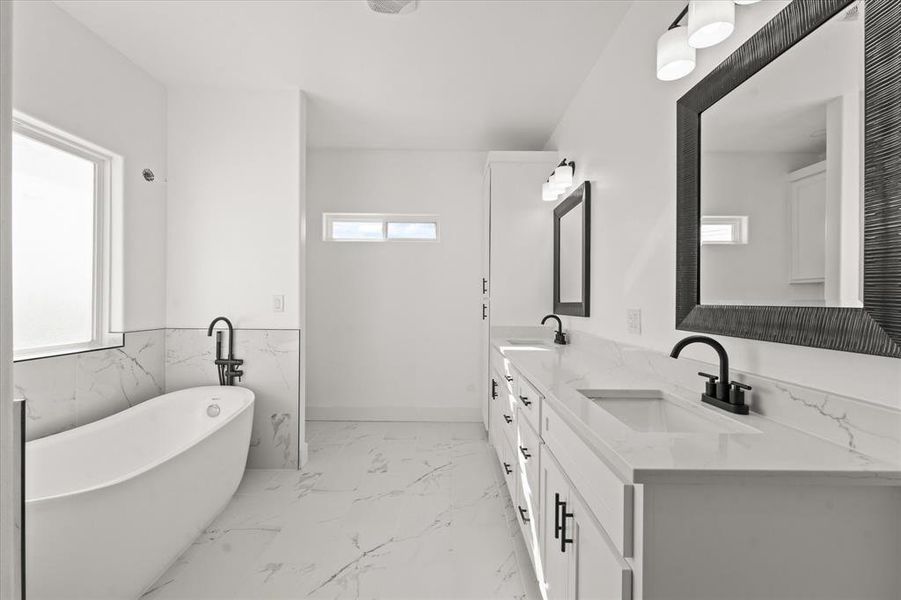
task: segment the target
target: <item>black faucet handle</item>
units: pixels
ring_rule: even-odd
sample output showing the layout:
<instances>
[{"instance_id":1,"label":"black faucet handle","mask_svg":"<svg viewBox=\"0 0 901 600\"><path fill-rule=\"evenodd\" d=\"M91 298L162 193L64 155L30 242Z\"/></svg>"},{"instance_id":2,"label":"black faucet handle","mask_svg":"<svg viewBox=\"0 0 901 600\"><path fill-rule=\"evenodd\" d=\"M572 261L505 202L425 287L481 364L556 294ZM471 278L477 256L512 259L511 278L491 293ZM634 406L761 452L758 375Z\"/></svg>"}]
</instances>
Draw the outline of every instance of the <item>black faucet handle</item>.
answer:
<instances>
[{"instance_id":1,"label":"black faucet handle","mask_svg":"<svg viewBox=\"0 0 901 600\"><path fill-rule=\"evenodd\" d=\"M737 381L730 381L729 400L730 403L736 405L745 405L744 391L753 389L752 387Z\"/></svg>"},{"instance_id":2,"label":"black faucet handle","mask_svg":"<svg viewBox=\"0 0 901 600\"><path fill-rule=\"evenodd\" d=\"M717 397L717 380L720 378L716 375L703 372L698 372L698 376L706 377L708 380L705 385L705 395L715 398Z\"/></svg>"}]
</instances>

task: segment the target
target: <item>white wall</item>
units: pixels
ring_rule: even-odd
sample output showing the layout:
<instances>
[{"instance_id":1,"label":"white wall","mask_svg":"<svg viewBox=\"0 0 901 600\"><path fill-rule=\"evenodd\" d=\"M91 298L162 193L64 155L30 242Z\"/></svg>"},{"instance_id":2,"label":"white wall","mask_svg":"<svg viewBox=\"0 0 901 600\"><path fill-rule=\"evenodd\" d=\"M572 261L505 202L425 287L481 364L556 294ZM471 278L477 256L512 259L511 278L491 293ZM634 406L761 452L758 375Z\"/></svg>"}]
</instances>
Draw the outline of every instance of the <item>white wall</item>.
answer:
<instances>
[{"instance_id":1,"label":"white wall","mask_svg":"<svg viewBox=\"0 0 901 600\"><path fill-rule=\"evenodd\" d=\"M15 2L14 35L14 75L13 108L124 156L124 282L124 329L129 331L165 327L166 129L166 92L163 86L51 2ZM144 168L151 168L158 178L152 183L145 182L141 173Z\"/></svg>"},{"instance_id":2,"label":"white wall","mask_svg":"<svg viewBox=\"0 0 901 600\"><path fill-rule=\"evenodd\" d=\"M479 420L481 301L482 172L486 154L473 152L361 151L311 150L308 165L308 310L307 417L425 420ZM426 213L440 215L440 243L339 243L322 241L322 212Z\"/></svg>"},{"instance_id":3,"label":"white wall","mask_svg":"<svg viewBox=\"0 0 901 600\"><path fill-rule=\"evenodd\" d=\"M300 329L301 224L303 179L302 160L303 125L301 121L303 97L299 91L253 91L206 88L173 88L169 90L168 117L169 163L167 248L168 326L175 328L206 327L216 315L227 315L239 328ZM272 295L285 295L285 312L273 312Z\"/></svg>"},{"instance_id":4,"label":"white wall","mask_svg":"<svg viewBox=\"0 0 901 600\"><path fill-rule=\"evenodd\" d=\"M678 98L787 4L781 0L737 8L737 32L720 46L698 52L699 66L689 78L668 84L655 78L654 57L656 40L682 7L671 2L635 2L561 120L547 146L576 161L578 178L592 180L592 318L566 318L568 327L667 352L675 341L688 334L674 329L675 301L676 132L675 105ZM901 408L901 360L730 338L723 340L737 369ZM625 309L635 307L643 310L643 335L627 334ZM712 360L704 349L688 349L692 357Z\"/></svg>"}]
</instances>

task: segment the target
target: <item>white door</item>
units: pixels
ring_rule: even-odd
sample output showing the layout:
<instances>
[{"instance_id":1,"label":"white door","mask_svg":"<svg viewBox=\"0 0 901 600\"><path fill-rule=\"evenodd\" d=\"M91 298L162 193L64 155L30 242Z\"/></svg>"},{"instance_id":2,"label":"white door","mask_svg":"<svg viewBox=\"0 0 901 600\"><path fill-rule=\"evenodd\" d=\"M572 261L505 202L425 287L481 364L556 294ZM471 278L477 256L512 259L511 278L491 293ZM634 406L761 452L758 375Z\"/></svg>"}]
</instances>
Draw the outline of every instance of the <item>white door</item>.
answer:
<instances>
[{"instance_id":1,"label":"white door","mask_svg":"<svg viewBox=\"0 0 901 600\"><path fill-rule=\"evenodd\" d=\"M490 168L487 168L484 173L482 191L482 258L481 279L478 283L481 287L481 342L482 386L488 385L488 389L483 389L482 417L485 428L489 430L490 426L489 422L491 414L489 406L491 395L489 372L491 374L490 361L490 315L488 314L490 306L489 281L490 277L490 209L491 199L490 195L491 175Z\"/></svg>"},{"instance_id":2,"label":"white door","mask_svg":"<svg viewBox=\"0 0 901 600\"><path fill-rule=\"evenodd\" d=\"M560 467L545 446L542 450L541 465L542 525L542 563L544 568L546 596L549 600L562 600L570 598L569 584L571 577L570 558L572 551L568 554L565 550L565 542L561 540L561 507L569 502L570 491L569 484Z\"/></svg>"},{"instance_id":3,"label":"white door","mask_svg":"<svg viewBox=\"0 0 901 600\"><path fill-rule=\"evenodd\" d=\"M568 514L564 520L564 533L573 543L566 545L573 565L571 582L572 588L569 598L573 600L631 600L632 573L628 565L621 556L600 525L590 513L579 495L574 492L567 505L560 509Z\"/></svg>"}]
</instances>

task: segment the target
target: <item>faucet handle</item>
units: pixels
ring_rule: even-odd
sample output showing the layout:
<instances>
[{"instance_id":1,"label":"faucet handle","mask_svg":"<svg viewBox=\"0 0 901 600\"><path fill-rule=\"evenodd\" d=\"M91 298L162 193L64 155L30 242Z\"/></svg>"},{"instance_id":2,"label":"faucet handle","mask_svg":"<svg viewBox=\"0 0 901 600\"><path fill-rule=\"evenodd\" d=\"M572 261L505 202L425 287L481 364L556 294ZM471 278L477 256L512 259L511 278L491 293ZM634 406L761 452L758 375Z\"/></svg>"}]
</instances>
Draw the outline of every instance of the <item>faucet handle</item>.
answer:
<instances>
[{"instance_id":1,"label":"faucet handle","mask_svg":"<svg viewBox=\"0 0 901 600\"><path fill-rule=\"evenodd\" d=\"M716 383L719 378L718 376L703 372L698 372L698 376L706 377L708 380L705 385L705 395L715 398L717 397L717 385Z\"/></svg>"},{"instance_id":2,"label":"faucet handle","mask_svg":"<svg viewBox=\"0 0 901 600\"><path fill-rule=\"evenodd\" d=\"M737 381L730 381L729 401L731 404L740 405L744 405L744 391L753 389L752 387Z\"/></svg>"}]
</instances>

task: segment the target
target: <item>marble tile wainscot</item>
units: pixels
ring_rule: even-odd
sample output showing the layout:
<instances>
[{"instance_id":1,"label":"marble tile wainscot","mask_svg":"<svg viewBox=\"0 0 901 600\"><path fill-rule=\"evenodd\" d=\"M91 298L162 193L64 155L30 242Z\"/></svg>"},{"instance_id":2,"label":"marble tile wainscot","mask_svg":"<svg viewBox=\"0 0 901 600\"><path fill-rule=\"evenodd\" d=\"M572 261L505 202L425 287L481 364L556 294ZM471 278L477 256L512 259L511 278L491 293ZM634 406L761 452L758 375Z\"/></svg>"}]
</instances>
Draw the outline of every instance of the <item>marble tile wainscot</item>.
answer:
<instances>
[{"instance_id":1,"label":"marble tile wainscot","mask_svg":"<svg viewBox=\"0 0 901 600\"><path fill-rule=\"evenodd\" d=\"M123 347L18 362L14 364L15 395L26 399L26 439L31 440L57 433L104 418L159 395L165 392L165 335L163 329L126 333Z\"/></svg>"},{"instance_id":2,"label":"marble tile wainscot","mask_svg":"<svg viewBox=\"0 0 901 600\"><path fill-rule=\"evenodd\" d=\"M295 469L299 466L299 447L302 442L299 419L300 330L235 329L235 356L244 360L245 376L240 384L254 391L256 400L248 468ZM208 337L206 329L169 328L166 332L166 391L170 392L198 385L216 385L218 381L213 361L215 357L215 338Z\"/></svg>"}]
</instances>

